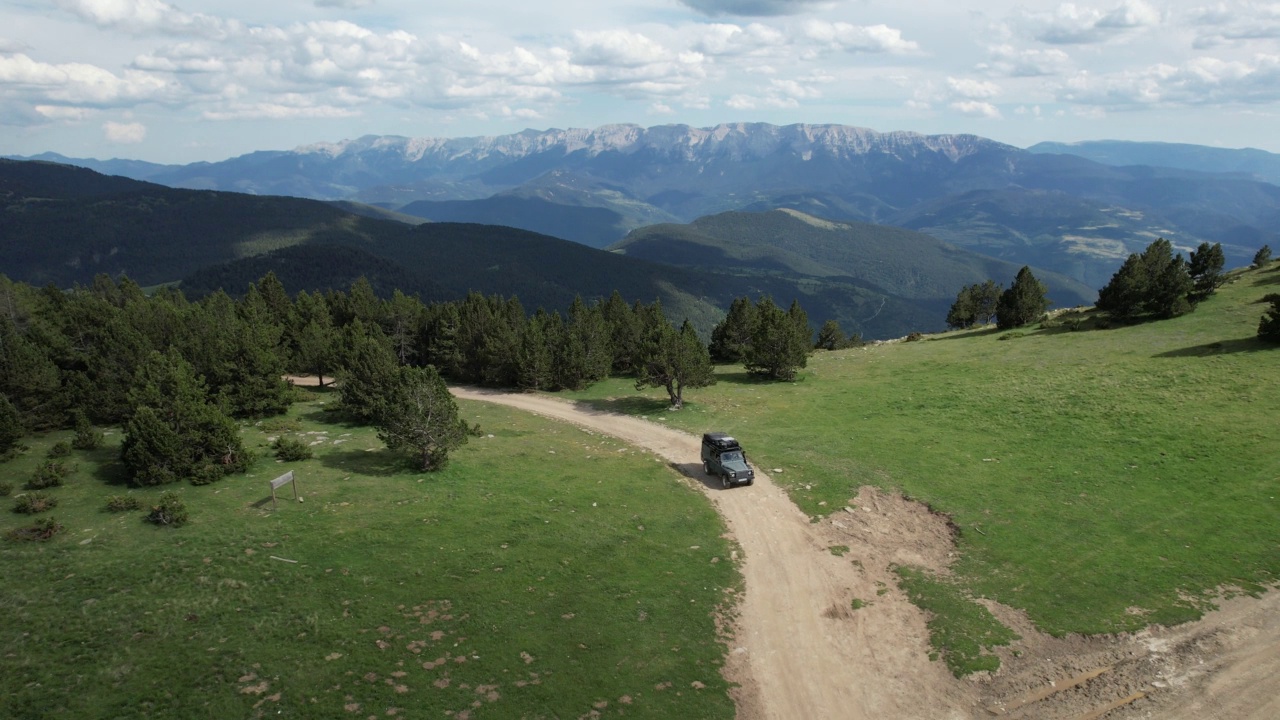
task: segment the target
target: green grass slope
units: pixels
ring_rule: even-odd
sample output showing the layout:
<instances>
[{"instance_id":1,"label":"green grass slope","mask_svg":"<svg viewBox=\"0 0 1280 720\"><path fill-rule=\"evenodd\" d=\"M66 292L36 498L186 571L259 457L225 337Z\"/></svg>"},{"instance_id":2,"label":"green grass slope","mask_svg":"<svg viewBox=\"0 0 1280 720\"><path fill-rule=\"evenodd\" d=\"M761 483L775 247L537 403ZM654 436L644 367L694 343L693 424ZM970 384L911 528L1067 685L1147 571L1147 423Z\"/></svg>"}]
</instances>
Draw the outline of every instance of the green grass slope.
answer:
<instances>
[{"instance_id":1,"label":"green grass slope","mask_svg":"<svg viewBox=\"0 0 1280 720\"><path fill-rule=\"evenodd\" d=\"M817 516L845 506L863 483L895 488L952 517L958 530L957 576L971 593L1025 609L1041 628L1052 633L1107 633L1198 618L1221 590L1273 587L1280 578L1280 464L1275 437L1280 408L1280 348L1255 339L1264 294L1280 291L1280 265L1233 274L1233 280L1186 317L1112 329L1072 331L1064 326L1007 332L984 329L933 336L922 342L886 344L813 356L799 383L750 383L740 368L720 368L720 384L693 394L690 410L667 417L694 433L712 427L731 430L765 467L786 470L777 476L805 512ZM633 394L621 383L598 386L583 394L605 407L627 410L645 403L607 398Z\"/></svg>"},{"instance_id":2,"label":"green grass slope","mask_svg":"<svg viewBox=\"0 0 1280 720\"><path fill-rule=\"evenodd\" d=\"M732 718L735 710L719 671L725 654L713 615L741 588L721 521L705 499L669 467L615 441L490 405L462 403L463 414L486 432L455 453L447 470L427 475L412 471L366 428L346 426L324 411L325 393L311 393L287 417L244 428L246 444L264 455L248 474L205 487L174 486L191 512L188 526L159 529L143 522L144 511L107 513L107 496L128 493L150 505L160 490L128 490L118 482L118 432L104 448L69 458L78 468L63 487L48 491L60 502L50 513L66 530L45 543L1 540L0 715L7 718L206 717L582 717L603 708L638 718ZM282 465L269 457L268 440L281 434L304 438L316 452L313 460ZM30 440L31 452L1 466L7 480L22 482L61 434ZM283 487L277 511L271 505L267 480L293 469L304 504ZM29 516L0 512L0 533L32 524Z\"/></svg>"}]
</instances>

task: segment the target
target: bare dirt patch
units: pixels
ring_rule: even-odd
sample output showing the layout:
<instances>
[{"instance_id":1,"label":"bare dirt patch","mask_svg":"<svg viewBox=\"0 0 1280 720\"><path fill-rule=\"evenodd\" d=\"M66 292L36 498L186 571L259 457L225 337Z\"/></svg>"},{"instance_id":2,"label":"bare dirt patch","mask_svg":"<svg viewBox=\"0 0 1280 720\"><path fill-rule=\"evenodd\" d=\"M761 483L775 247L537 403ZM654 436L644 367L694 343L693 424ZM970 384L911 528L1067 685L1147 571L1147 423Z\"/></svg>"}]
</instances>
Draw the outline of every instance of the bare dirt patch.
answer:
<instances>
[{"instance_id":1,"label":"bare dirt patch","mask_svg":"<svg viewBox=\"0 0 1280 720\"><path fill-rule=\"evenodd\" d=\"M1146 718L1247 720L1280 716L1280 592L1271 592L1260 600L1242 597L1224 601L1219 609L1195 623L1116 636L1055 638L1039 633L1023 613L988 602L987 607L1023 638L1001 651L1002 667L997 673L957 681L941 662L930 662L926 616L898 589L891 565L913 565L946 574L954 554L953 530L947 518L903 497L864 486L845 510L813 524L762 471L753 486L724 491L701 474L698 438L657 424L536 395L453 388L458 397L500 403L617 437L661 456L711 499L743 552L739 561L746 585L731 630L725 675L738 686L733 692L738 718L923 718L938 720L1002 716L1016 718Z\"/></svg>"}]
</instances>

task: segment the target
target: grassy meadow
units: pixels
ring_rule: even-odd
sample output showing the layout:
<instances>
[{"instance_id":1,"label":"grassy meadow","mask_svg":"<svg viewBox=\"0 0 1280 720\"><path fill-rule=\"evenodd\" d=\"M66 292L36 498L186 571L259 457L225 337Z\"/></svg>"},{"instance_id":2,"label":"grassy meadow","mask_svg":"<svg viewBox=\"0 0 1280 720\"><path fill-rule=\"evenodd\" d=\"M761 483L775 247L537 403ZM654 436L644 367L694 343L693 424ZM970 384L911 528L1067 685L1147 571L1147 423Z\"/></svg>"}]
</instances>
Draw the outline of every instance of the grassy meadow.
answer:
<instances>
[{"instance_id":1,"label":"grassy meadow","mask_svg":"<svg viewBox=\"0 0 1280 720\"><path fill-rule=\"evenodd\" d=\"M1010 333L988 328L930 336L923 340L814 354L797 383L754 383L737 367L720 367L718 385L686 393L687 410L667 413L660 393L638 394L620 379L575 395L603 407L654 417L692 432L727 429L741 439L757 463L774 474L805 512L816 518L846 506L863 483L896 489L949 515L959 530L955 577L968 592L1026 610L1039 627L1053 634L1127 632L1153 623L1172 624L1197 618L1221 592L1258 591L1280 580L1280 348L1255 339L1264 294L1280 291L1280 267L1234 274L1234 280L1184 318L1104 329L1030 326Z\"/></svg>"},{"instance_id":2,"label":"grassy meadow","mask_svg":"<svg viewBox=\"0 0 1280 720\"><path fill-rule=\"evenodd\" d=\"M110 514L105 508L108 496L132 494L150 506L163 489L133 490L119 483L118 432L99 450L72 454L77 471L53 494L59 505L48 513L66 528L47 543L0 540L0 718L222 718L281 717L386 718L579 717L597 710L606 716L730 718L735 712L720 670L725 651L713 616L741 586L722 522L704 499L663 462L611 439L492 405L462 403L463 413L485 433L456 452L448 469L431 475L413 471L366 428L345 425L324 409L325 392L299 389L304 398L288 416L244 428L246 444L261 454L251 472L206 487L173 486L190 509L190 523L180 528L158 528L144 522L145 510ZM28 439L29 452L0 465L0 477L15 486L14 497L60 434ZM313 460L278 464L267 444L280 434L304 437L316 452ZM286 485L272 510L268 480L292 469L305 502L297 503ZM14 496L0 498L0 533L31 525L34 517L11 512Z\"/></svg>"}]
</instances>

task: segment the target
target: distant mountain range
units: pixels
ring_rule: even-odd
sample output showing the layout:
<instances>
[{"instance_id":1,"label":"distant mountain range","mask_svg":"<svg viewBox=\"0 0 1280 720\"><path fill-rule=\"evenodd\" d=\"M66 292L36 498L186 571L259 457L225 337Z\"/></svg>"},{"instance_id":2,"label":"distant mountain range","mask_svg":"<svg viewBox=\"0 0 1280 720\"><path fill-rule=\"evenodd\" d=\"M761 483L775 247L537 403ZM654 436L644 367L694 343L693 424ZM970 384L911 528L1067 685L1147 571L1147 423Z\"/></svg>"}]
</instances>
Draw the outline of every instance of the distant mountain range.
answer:
<instances>
[{"instance_id":1,"label":"distant mountain range","mask_svg":"<svg viewBox=\"0 0 1280 720\"><path fill-rule=\"evenodd\" d=\"M1253 148L1233 149L1174 143L1103 140L1070 143L1042 142L1027 148L1032 153L1074 155L1107 165L1164 167L1213 173L1226 173L1280 185L1280 155Z\"/></svg>"},{"instance_id":2,"label":"distant mountain range","mask_svg":"<svg viewBox=\"0 0 1280 720\"><path fill-rule=\"evenodd\" d=\"M460 298L470 291L519 297L527 308L565 309L576 295L592 301L618 290L628 302L661 300L673 320L688 318L706 335L735 297L770 295L785 305L798 298L815 324L836 318L845 330L874 340L942 328L947 307L961 286L991 278L1007 284L1018 266L982 256L910 230L856 223L835 223L791 210L725 213L686 225L665 223L638 231L609 252L518 228L470 223L409 223L387 210L354 203L174 188L47 162L0 160L0 271L13 280L60 287L90 284L96 274L126 275L143 286L177 282L191 298L221 289L238 295L271 270L289 291L345 289L363 275L384 298L397 289L428 301ZM1060 306L1090 301L1092 288L1038 267Z\"/></svg>"},{"instance_id":3,"label":"distant mountain range","mask_svg":"<svg viewBox=\"0 0 1280 720\"><path fill-rule=\"evenodd\" d=\"M215 163L167 166L125 161L60 160L175 187L354 201L429 220L502 224L560 237L596 248L612 245L637 228L656 223L685 222L728 211L787 208L830 220L889 224L928 233L951 244L1000 259L1059 272L1094 288L1101 287L1127 255L1163 236L1185 252L1204 241L1222 243L1229 265L1246 264L1261 244L1280 245L1280 186L1272 183L1277 156L1259 151L1219 151L1209 148L1113 143L1036 146L1032 152L976 136L880 132L840 125L773 125L754 123L711 127L614 125L593 129L526 131L508 136L446 139L370 136L339 143L318 143L287 151L262 151Z\"/></svg>"}]
</instances>

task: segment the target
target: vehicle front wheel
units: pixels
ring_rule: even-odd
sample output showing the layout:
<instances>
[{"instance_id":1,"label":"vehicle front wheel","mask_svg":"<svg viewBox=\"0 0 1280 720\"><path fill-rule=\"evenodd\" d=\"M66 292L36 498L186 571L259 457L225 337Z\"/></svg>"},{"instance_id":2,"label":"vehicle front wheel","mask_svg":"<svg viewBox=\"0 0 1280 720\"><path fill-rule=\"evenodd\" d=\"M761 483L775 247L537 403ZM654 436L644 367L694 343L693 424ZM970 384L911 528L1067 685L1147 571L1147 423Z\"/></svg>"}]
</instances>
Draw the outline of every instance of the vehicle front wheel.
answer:
<instances>
[{"instance_id":1,"label":"vehicle front wheel","mask_svg":"<svg viewBox=\"0 0 1280 720\"><path fill-rule=\"evenodd\" d=\"M729 489L731 485L727 476L721 476L722 484L723 489Z\"/></svg>"}]
</instances>

